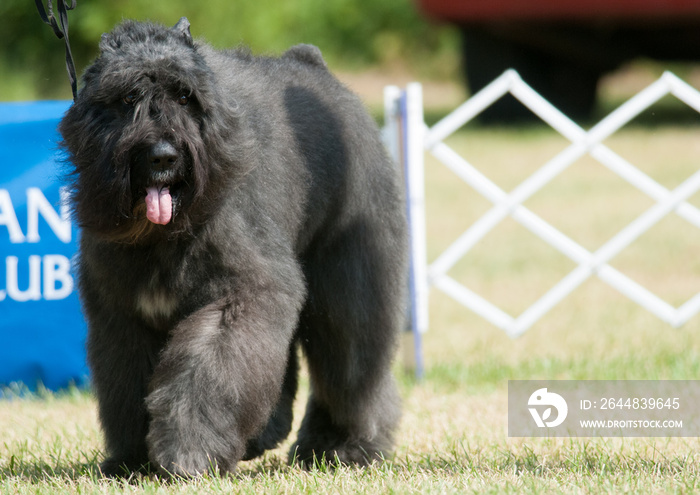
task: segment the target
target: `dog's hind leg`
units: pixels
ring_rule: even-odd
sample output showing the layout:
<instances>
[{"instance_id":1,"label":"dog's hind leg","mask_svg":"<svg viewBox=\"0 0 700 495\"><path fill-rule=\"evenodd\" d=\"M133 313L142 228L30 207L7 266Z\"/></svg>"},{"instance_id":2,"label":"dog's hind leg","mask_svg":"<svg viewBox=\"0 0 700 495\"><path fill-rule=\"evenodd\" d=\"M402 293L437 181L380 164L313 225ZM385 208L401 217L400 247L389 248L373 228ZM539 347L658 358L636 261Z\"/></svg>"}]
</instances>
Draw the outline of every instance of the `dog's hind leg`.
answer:
<instances>
[{"instance_id":1,"label":"dog's hind leg","mask_svg":"<svg viewBox=\"0 0 700 495\"><path fill-rule=\"evenodd\" d=\"M403 317L405 272L401 246L394 250L392 241L382 242L382 233L371 234L372 223L359 222L333 238L330 243L314 247L312 255L306 263L309 298L300 320L299 337L309 363L312 390L298 438L290 453L290 458L308 465L316 460L366 465L387 455L393 447L393 434L400 416L399 398L389 369L396 345L396 335Z\"/></svg>"}]
</instances>

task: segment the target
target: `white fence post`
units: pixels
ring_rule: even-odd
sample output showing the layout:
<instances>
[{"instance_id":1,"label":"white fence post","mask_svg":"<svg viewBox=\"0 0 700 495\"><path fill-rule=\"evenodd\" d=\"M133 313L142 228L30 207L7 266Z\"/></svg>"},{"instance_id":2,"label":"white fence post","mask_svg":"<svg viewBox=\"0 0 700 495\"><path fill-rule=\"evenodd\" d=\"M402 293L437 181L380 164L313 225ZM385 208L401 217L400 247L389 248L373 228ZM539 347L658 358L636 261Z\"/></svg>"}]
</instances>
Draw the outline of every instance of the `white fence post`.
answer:
<instances>
[{"instance_id":1,"label":"white fence post","mask_svg":"<svg viewBox=\"0 0 700 495\"><path fill-rule=\"evenodd\" d=\"M408 84L403 100L405 107L405 122L404 140L407 186L411 240L412 271L414 298L413 318L416 331L422 335L428 328L428 284L427 269L425 203L424 157L424 127L422 92L422 86L418 83Z\"/></svg>"}]
</instances>

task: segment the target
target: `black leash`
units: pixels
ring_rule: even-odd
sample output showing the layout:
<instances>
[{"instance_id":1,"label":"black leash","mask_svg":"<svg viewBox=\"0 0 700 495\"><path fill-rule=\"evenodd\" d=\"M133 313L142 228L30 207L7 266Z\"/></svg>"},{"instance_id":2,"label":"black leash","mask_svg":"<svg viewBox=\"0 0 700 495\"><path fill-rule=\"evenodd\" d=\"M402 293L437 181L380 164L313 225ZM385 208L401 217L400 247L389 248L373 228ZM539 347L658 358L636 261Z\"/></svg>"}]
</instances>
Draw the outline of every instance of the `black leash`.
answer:
<instances>
[{"instance_id":1,"label":"black leash","mask_svg":"<svg viewBox=\"0 0 700 495\"><path fill-rule=\"evenodd\" d=\"M52 28L56 36L60 39L64 39L66 56L66 66L71 87L74 101L77 97L77 80L76 71L70 46L68 34L68 18L67 11L75 9L77 0L70 0L70 5L64 0L57 0L58 12L60 24L57 22L53 12L52 0L47 0L47 6L45 10L41 0L35 0L36 5L42 20Z\"/></svg>"}]
</instances>

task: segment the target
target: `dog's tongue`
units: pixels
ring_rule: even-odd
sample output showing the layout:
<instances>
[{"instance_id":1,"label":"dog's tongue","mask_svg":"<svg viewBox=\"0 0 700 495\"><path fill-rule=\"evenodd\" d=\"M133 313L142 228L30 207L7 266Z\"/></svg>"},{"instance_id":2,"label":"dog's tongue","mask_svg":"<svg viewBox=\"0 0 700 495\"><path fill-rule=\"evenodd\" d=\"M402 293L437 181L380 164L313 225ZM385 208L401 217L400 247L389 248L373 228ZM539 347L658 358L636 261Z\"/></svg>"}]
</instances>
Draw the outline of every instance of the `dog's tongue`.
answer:
<instances>
[{"instance_id":1,"label":"dog's tongue","mask_svg":"<svg viewBox=\"0 0 700 495\"><path fill-rule=\"evenodd\" d=\"M163 225L169 223L172 217L172 199L168 187L159 188L157 187L148 187L146 197L147 217L152 223Z\"/></svg>"}]
</instances>

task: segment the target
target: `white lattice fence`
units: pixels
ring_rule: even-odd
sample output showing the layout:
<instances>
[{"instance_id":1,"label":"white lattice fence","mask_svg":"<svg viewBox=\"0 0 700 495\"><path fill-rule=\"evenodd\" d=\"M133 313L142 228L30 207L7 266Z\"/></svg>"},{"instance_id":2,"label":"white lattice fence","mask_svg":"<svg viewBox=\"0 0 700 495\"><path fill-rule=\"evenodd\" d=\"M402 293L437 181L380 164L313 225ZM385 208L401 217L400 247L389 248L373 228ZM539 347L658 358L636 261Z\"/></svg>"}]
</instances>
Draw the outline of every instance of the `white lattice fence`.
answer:
<instances>
[{"instance_id":1,"label":"white lattice fence","mask_svg":"<svg viewBox=\"0 0 700 495\"><path fill-rule=\"evenodd\" d=\"M385 90L386 141L395 158L405 164L412 238L412 265L413 328L417 335L428 329L427 299L429 287L434 286L514 337L521 335L545 314L590 277L595 276L671 325L678 327L700 311L700 291L677 309L609 264L611 260L645 232L667 215L673 212L700 229L700 210L685 201L700 189L700 169L674 189L670 191L604 145L603 141L664 96L671 94L700 113L700 93L671 73L666 73L658 80L624 104L587 132L559 111L524 82L516 72L511 70L505 73L430 129L423 122L421 85L409 84L405 91L392 86ZM479 241L508 216L576 263L576 267L519 316L512 316L449 276L448 272ZM586 153L657 202L596 250L589 251L524 206L524 202ZM508 194L443 142L445 139L508 92L572 143L546 163ZM494 205L429 265L426 259L423 166L424 151L429 152Z\"/></svg>"}]
</instances>

